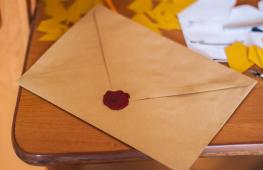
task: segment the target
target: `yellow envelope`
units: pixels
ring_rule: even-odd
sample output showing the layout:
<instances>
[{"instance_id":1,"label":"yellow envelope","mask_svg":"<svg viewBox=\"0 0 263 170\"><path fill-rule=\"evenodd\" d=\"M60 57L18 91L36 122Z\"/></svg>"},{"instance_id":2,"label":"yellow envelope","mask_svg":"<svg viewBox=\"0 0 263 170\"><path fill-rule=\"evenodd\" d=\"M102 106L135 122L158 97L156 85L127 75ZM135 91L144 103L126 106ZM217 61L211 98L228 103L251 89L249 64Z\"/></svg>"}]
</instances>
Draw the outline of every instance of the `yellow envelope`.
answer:
<instances>
[{"instance_id":1,"label":"yellow envelope","mask_svg":"<svg viewBox=\"0 0 263 170\"><path fill-rule=\"evenodd\" d=\"M99 5L85 16L56 42L19 80L20 85L47 100L105 132L115 137L173 169L180 170L187 170L197 158L204 148L216 134L257 82L245 76L212 61L174 42L151 31L128 19ZM130 104L122 110L112 110L105 106L102 101L103 96L107 90L122 90L130 94Z\"/></svg>"}]
</instances>

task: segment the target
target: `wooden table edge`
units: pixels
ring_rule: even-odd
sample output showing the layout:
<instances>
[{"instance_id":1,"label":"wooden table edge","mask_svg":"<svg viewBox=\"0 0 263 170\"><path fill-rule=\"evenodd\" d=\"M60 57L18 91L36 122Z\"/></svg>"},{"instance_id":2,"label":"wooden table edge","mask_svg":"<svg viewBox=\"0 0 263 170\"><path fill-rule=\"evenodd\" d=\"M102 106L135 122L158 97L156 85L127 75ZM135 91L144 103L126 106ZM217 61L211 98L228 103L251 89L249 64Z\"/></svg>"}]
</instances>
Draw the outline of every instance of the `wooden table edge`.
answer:
<instances>
[{"instance_id":1,"label":"wooden table edge","mask_svg":"<svg viewBox=\"0 0 263 170\"><path fill-rule=\"evenodd\" d=\"M133 149L126 151L121 151L89 153L44 153L46 154L40 153L31 153L24 150L19 144L16 139L15 130L15 125L19 102L20 102L20 97L22 88L20 87L19 89L14 115L12 127L12 141L13 147L17 156L23 161L30 164L35 165L50 165L64 163L70 164L81 163L96 163L119 162L128 161L145 160L149 160L150 158L137 150ZM239 144L219 145L215 145L207 146L200 155L200 157L207 157L230 156L255 155L263 155L263 143L259 143L257 144Z\"/></svg>"},{"instance_id":2,"label":"wooden table edge","mask_svg":"<svg viewBox=\"0 0 263 170\"><path fill-rule=\"evenodd\" d=\"M63 163L71 164L78 163L76 164L85 163L98 163L119 162L128 161L143 160L150 159L149 157L138 151L134 149L131 149L127 151L115 151L103 152L77 153L79 152L73 153L31 153L23 149L19 144L16 139L16 134L15 129L16 125L16 121L22 88L20 86L19 88L18 95L17 97L15 109L13 118L11 134L12 144L14 150L17 156L23 161L29 164L40 166L43 165L43 166L56 164Z\"/></svg>"},{"instance_id":3,"label":"wooden table edge","mask_svg":"<svg viewBox=\"0 0 263 170\"><path fill-rule=\"evenodd\" d=\"M80 153L31 153L24 150L19 144L16 139L15 130L15 125L19 102L20 97L22 88L20 86L19 90L15 110L12 127L12 141L13 147L17 156L23 161L29 164L41 166L42 165L66 164L70 164L101 163L117 162L132 161L147 160L152 159L142 153L134 149L129 150L125 151L116 151L89 153L82 152ZM212 157L233 156L256 155L263 155L263 143L258 143L256 144L240 144L208 145L203 151L200 155L200 157Z\"/></svg>"},{"instance_id":4,"label":"wooden table edge","mask_svg":"<svg viewBox=\"0 0 263 170\"><path fill-rule=\"evenodd\" d=\"M24 151L13 139L13 145L16 155L23 161L29 164L33 165L42 166L46 166L58 164L85 164L108 163L117 162L134 161L149 160L150 158L143 154L135 150L125 151L108 152L92 153L52 153L48 154L38 153L30 153L26 151Z\"/></svg>"},{"instance_id":5,"label":"wooden table edge","mask_svg":"<svg viewBox=\"0 0 263 170\"><path fill-rule=\"evenodd\" d=\"M135 161L150 160L151 158L138 151L134 149L127 151L122 151L91 153L44 153L46 154L40 153L30 153L22 149L16 141L13 134L13 145L16 155L23 161L29 164L40 166L44 166L58 164L88 164L105 163L120 162L131 161ZM200 155L200 157L215 157L230 156L261 155L263 154L263 143L258 144L239 144L221 145L207 146L204 150Z\"/></svg>"}]
</instances>

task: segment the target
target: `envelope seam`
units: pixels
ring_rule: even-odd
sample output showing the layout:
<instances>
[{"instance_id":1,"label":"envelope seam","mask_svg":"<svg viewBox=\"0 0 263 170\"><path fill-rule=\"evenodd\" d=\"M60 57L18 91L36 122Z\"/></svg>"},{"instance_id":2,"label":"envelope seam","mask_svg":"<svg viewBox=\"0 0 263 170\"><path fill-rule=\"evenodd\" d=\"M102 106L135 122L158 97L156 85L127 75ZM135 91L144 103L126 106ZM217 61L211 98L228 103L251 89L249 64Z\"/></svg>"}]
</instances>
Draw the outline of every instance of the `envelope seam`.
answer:
<instances>
[{"instance_id":1,"label":"envelope seam","mask_svg":"<svg viewBox=\"0 0 263 170\"><path fill-rule=\"evenodd\" d=\"M100 49L104 64L106 71L106 72L110 86L111 90L112 88L112 84L109 71L106 61L105 55L103 47L103 42L102 44L101 36L97 20L96 13L96 9L93 13L93 15L92 15L94 20L96 31L99 43Z\"/></svg>"},{"instance_id":2,"label":"envelope seam","mask_svg":"<svg viewBox=\"0 0 263 170\"><path fill-rule=\"evenodd\" d=\"M179 93L175 94L167 95L152 97L148 97L139 99L134 99L130 101L139 101L144 100L155 99L167 97L181 96L185 95L194 94L204 93L218 91L229 89L238 88L246 87L251 85L253 84L244 84L240 83L242 84L235 84L235 85L222 88L215 89L209 90L204 90L196 91L188 93Z\"/></svg>"}]
</instances>

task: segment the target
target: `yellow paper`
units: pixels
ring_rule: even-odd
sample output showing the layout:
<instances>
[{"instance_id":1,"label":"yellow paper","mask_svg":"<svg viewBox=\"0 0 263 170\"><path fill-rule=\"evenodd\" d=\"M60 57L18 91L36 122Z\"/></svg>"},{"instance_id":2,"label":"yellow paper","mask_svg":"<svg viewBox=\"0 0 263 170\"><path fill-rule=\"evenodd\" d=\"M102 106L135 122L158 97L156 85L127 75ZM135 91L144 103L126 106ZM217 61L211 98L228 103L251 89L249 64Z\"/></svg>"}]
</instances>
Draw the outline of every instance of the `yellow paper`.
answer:
<instances>
[{"instance_id":1,"label":"yellow paper","mask_svg":"<svg viewBox=\"0 0 263 170\"><path fill-rule=\"evenodd\" d=\"M255 63L258 67L263 68L263 61L259 56L257 49L259 47L254 46L250 46L248 50L248 58L251 62Z\"/></svg>"},{"instance_id":2,"label":"yellow paper","mask_svg":"<svg viewBox=\"0 0 263 170\"><path fill-rule=\"evenodd\" d=\"M43 32L49 30L47 31L52 33L55 32L61 32L61 33L65 31L68 28L64 25L59 24L56 20L52 19L48 19L43 21L39 24L38 31L42 31Z\"/></svg>"},{"instance_id":3,"label":"yellow paper","mask_svg":"<svg viewBox=\"0 0 263 170\"><path fill-rule=\"evenodd\" d=\"M44 33L44 34L40 39L40 41L54 41L58 39L66 30L76 22L88 11L94 6L103 2L102 0L76 0L66 9L64 5L63 4L64 0L44 0L45 4L45 11L46 15L51 18L45 20L41 22L37 29L39 31Z\"/></svg>"},{"instance_id":4,"label":"yellow paper","mask_svg":"<svg viewBox=\"0 0 263 170\"><path fill-rule=\"evenodd\" d=\"M67 29L67 27L58 23L56 20L52 19L49 19L42 21L39 26L37 30L43 32L47 33L41 37L40 40L43 41L53 41L59 38Z\"/></svg>"},{"instance_id":5,"label":"yellow paper","mask_svg":"<svg viewBox=\"0 0 263 170\"><path fill-rule=\"evenodd\" d=\"M134 15L137 16L132 18L137 22L139 17L140 19L140 23L155 31L156 31L156 27L148 26L153 24L156 25L158 29L166 30L170 30L181 29L180 24L177 17L177 14L182 10L194 2L194 0L172 0L174 1L162 0L158 1L157 5L153 7L152 2L152 0L142 1L144 0L136 0L130 4L128 8L137 14ZM147 17L151 17L150 18L146 20ZM152 24L149 24L150 21Z\"/></svg>"},{"instance_id":6,"label":"yellow paper","mask_svg":"<svg viewBox=\"0 0 263 170\"><path fill-rule=\"evenodd\" d=\"M122 16L103 7L99 6L84 17L57 41L19 80L20 85L85 121L113 136L175 170L188 170L204 148L216 134L256 83L255 81L226 67L212 61L196 53L137 24ZM107 90L122 90L130 94L130 102L128 106L118 111L110 109L103 104L102 99Z\"/></svg>"},{"instance_id":7,"label":"yellow paper","mask_svg":"<svg viewBox=\"0 0 263 170\"><path fill-rule=\"evenodd\" d=\"M171 1L175 4L174 7L176 11L176 13L179 13L180 12L187 7L195 2L197 0L173 0Z\"/></svg>"},{"instance_id":8,"label":"yellow paper","mask_svg":"<svg viewBox=\"0 0 263 170\"><path fill-rule=\"evenodd\" d=\"M59 32L52 32L54 33L49 33L42 36L39 40L42 41L54 41L58 39L63 33Z\"/></svg>"},{"instance_id":9,"label":"yellow paper","mask_svg":"<svg viewBox=\"0 0 263 170\"><path fill-rule=\"evenodd\" d=\"M172 3L167 1L161 1L152 11L148 11L147 14L156 22L160 29L168 30L179 29L180 29L180 25L178 21L177 16L176 17L177 11L172 8L176 5Z\"/></svg>"},{"instance_id":10,"label":"yellow paper","mask_svg":"<svg viewBox=\"0 0 263 170\"><path fill-rule=\"evenodd\" d=\"M160 33L160 32L157 25L151 22L149 18L146 16L142 14L137 14L131 18L133 19L133 20L147 27L153 31L159 33Z\"/></svg>"},{"instance_id":11,"label":"yellow paper","mask_svg":"<svg viewBox=\"0 0 263 170\"><path fill-rule=\"evenodd\" d=\"M74 23L79 20L79 18L92 8L98 4L103 2L101 1L103 0L75 0L75 3L74 3L69 7L67 11L68 13L68 19L67 17L68 22L70 22Z\"/></svg>"},{"instance_id":12,"label":"yellow paper","mask_svg":"<svg viewBox=\"0 0 263 170\"><path fill-rule=\"evenodd\" d=\"M66 19L67 15L67 13L62 3L63 3L63 0L44 0L45 6L45 14L49 17L50 17L55 20L62 21Z\"/></svg>"},{"instance_id":13,"label":"yellow paper","mask_svg":"<svg viewBox=\"0 0 263 170\"><path fill-rule=\"evenodd\" d=\"M263 68L263 64L262 64L263 62L263 49L259 47L256 48L259 60L259 62L260 60L262 65L261 66L258 66L262 68Z\"/></svg>"},{"instance_id":14,"label":"yellow paper","mask_svg":"<svg viewBox=\"0 0 263 170\"><path fill-rule=\"evenodd\" d=\"M176 14L177 14L175 10L173 10L173 6L176 4L170 3L166 3L162 2L152 11L150 11L147 13L151 18L155 20L160 29L169 30L180 29L180 24L177 18Z\"/></svg>"},{"instance_id":15,"label":"yellow paper","mask_svg":"<svg viewBox=\"0 0 263 170\"><path fill-rule=\"evenodd\" d=\"M147 11L152 9L152 0L135 0L128 6L128 10L129 9L133 11L138 14L141 14L146 12Z\"/></svg>"},{"instance_id":16,"label":"yellow paper","mask_svg":"<svg viewBox=\"0 0 263 170\"><path fill-rule=\"evenodd\" d=\"M253 63L252 62L248 60L248 49L245 45L240 42L237 42L229 46L225 49L228 61L229 66L233 69L240 72L244 72L245 71L253 65Z\"/></svg>"}]
</instances>

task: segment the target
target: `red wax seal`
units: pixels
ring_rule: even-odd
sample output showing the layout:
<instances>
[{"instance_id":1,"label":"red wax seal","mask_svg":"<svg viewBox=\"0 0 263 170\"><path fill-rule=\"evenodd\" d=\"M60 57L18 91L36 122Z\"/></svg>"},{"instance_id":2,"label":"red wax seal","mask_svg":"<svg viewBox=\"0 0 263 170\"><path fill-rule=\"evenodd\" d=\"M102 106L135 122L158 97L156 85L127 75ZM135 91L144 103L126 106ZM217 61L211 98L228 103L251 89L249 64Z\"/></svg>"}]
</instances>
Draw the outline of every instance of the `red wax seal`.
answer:
<instances>
[{"instance_id":1,"label":"red wax seal","mask_svg":"<svg viewBox=\"0 0 263 170\"><path fill-rule=\"evenodd\" d=\"M104 94L103 99L103 101L104 105L108 106L110 109L115 110L120 110L124 108L128 105L130 96L129 94L124 92L120 90L116 91L108 91Z\"/></svg>"}]
</instances>

